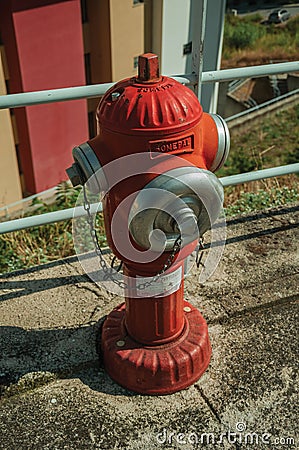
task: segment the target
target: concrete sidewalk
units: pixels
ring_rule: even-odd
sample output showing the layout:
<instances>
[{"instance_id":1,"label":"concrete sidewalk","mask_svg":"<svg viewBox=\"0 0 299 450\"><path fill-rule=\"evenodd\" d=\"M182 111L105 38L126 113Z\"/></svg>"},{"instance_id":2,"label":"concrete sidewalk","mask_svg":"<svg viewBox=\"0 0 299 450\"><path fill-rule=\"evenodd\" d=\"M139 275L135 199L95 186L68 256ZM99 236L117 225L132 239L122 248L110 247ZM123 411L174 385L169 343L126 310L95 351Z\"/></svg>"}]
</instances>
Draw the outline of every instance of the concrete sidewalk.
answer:
<instances>
[{"instance_id":1,"label":"concrete sidewalk","mask_svg":"<svg viewBox=\"0 0 299 450\"><path fill-rule=\"evenodd\" d=\"M75 257L1 277L0 320L0 449L10 450L35 449L170 449L177 448L274 449L299 448L298 423L298 277L299 269L298 246L298 223L299 207L295 205L252 215L229 221L227 243L219 266L214 275L203 286L198 283L198 271L194 268L186 281L185 298L199 308L208 322L213 352L211 363L206 373L194 386L172 395L155 397L137 395L116 385L99 365L96 342L100 319L123 300L108 294L88 279Z\"/></svg>"}]
</instances>

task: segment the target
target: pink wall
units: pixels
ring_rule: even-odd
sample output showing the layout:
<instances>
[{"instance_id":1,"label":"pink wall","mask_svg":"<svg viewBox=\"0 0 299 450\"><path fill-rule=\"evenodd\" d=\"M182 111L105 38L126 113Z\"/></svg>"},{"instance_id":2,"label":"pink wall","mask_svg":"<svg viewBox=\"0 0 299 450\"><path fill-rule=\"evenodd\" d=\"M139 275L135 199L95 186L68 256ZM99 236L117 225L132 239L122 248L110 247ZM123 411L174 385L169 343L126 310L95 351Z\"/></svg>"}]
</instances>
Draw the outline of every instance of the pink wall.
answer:
<instances>
[{"instance_id":1,"label":"pink wall","mask_svg":"<svg viewBox=\"0 0 299 450\"><path fill-rule=\"evenodd\" d=\"M23 92L76 86L85 84L83 43L80 7L80 0L69 0L40 6L40 2L34 2L38 7L26 9L28 2L23 1L24 6L22 11L18 2L18 11L12 11L13 24L15 36L16 50L18 54L21 83ZM20 146L20 157L25 179L26 189L30 192L39 192L55 185L66 178L65 170L72 163L71 148L84 141L88 138L87 106L85 100L73 101L26 107L26 120L21 123L17 116L17 124L21 140L23 136L28 139L27 145Z\"/></svg>"}]
</instances>

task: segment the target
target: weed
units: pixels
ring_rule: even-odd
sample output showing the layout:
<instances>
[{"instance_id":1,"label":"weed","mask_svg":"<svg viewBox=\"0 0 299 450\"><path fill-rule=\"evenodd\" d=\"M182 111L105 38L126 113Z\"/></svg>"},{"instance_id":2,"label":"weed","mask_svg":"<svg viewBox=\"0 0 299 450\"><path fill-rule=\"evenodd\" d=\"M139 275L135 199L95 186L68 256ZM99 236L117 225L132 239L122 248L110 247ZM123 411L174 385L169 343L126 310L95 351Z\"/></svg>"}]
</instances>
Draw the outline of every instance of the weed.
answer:
<instances>
[{"instance_id":1,"label":"weed","mask_svg":"<svg viewBox=\"0 0 299 450\"><path fill-rule=\"evenodd\" d=\"M280 188L277 187L266 190L259 190L256 192L247 192L241 191L239 198L235 202L231 204L226 206L225 210L227 218L229 217L244 213L247 213L255 211L278 206L283 205L289 203L297 202L299 200L299 196L298 189L297 189L284 186Z\"/></svg>"},{"instance_id":2,"label":"weed","mask_svg":"<svg viewBox=\"0 0 299 450\"><path fill-rule=\"evenodd\" d=\"M255 23L253 21L240 19L237 17L231 16L227 16L231 19L227 20L224 32L224 48L236 49L236 50L250 47L265 33L264 28L259 26Z\"/></svg>"}]
</instances>

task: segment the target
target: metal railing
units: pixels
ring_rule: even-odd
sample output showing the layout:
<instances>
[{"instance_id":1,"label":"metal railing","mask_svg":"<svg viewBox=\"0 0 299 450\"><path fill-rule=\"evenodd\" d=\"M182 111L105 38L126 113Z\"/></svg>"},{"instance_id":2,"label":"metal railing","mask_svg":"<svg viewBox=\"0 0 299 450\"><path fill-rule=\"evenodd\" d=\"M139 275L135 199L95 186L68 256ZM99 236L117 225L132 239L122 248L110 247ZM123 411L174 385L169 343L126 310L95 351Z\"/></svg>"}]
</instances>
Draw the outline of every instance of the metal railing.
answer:
<instances>
[{"instance_id":1,"label":"metal railing","mask_svg":"<svg viewBox=\"0 0 299 450\"><path fill-rule=\"evenodd\" d=\"M299 88L265 102L236 114L224 119L229 124L233 121L248 115L249 114L256 111L260 111L276 104L283 100L297 96L299 93ZM11 208L18 206L27 207L29 202L36 199L41 199L50 197L54 195L58 186L54 187L46 190L33 195L29 196L17 201L4 206L0 207L0 213L4 212L8 215ZM238 84L241 80L236 80Z\"/></svg>"},{"instance_id":2,"label":"metal railing","mask_svg":"<svg viewBox=\"0 0 299 450\"><path fill-rule=\"evenodd\" d=\"M236 119L246 116L251 113L257 111L259 111L263 109L276 104L283 100L285 100L289 98L294 97L299 94L299 88L298 88L280 96L267 101L267 102L262 103L250 108L233 115L227 118L225 118L225 120L228 124Z\"/></svg>"},{"instance_id":3,"label":"metal railing","mask_svg":"<svg viewBox=\"0 0 299 450\"><path fill-rule=\"evenodd\" d=\"M30 203L36 199L39 199L48 198L54 195L56 191L57 187L58 186L54 186L54 187L48 189L21 199L21 200L16 201L7 205L0 207L0 214L3 212L9 215L9 211L11 208L20 207L20 209L24 209L24 207L28 207L28 203Z\"/></svg>"},{"instance_id":4,"label":"metal railing","mask_svg":"<svg viewBox=\"0 0 299 450\"><path fill-rule=\"evenodd\" d=\"M103 96L108 89L112 87L115 83L104 83L93 85L72 87L52 90L48 90L15 94L11 94L0 96L0 109L21 107L55 102L97 97ZM266 75L287 73L299 71L299 61L291 62L256 66L240 68L227 69L216 71L202 72L201 83L216 82L222 82L237 79L253 77L261 77ZM195 74L189 74L185 75L171 76L171 77L183 84L190 86L197 84L197 79Z\"/></svg>"},{"instance_id":5,"label":"metal railing","mask_svg":"<svg viewBox=\"0 0 299 450\"><path fill-rule=\"evenodd\" d=\"M69 88L5 95L0 97L0 109L21 107L53 102L73 100L85 98L98 97L102 96L115 83L106 83L102 84L87 86L81 86ZM201 78L202 83L227 81L237 79L252 77L259 77L267 75L294 72L299 70L299 61L293 62L248 67L205 72L202 73ZM83 207L77 207L39 215L12 220L6 222L0 223L0 234L6 233L65 220L85 215L86 213ZM287 174L299 172L299 163L267 169L220 178L220 180L224 187L272 177L282 176ZM173 76L172 77L183 84L190 85L197 85L197 79L196 74ZM92 213L102 210L101 204L92 204Z\"/></svg>"},{"instance_id":6,"label":"metal railing","mask_svg":"<svg viewBox=\"0 0 299 450\"><path fill-rule=\"evenodd\" d=\"M11 232L48 224L84 216L87 214L83 206L70 208L53 212L17 219L0 223L0 235ZM224 187L232 186L258 180L285 175L293 173L299 172L299 163L292 164L265 169L219 178L220 181ZM102 205L101 202L92 204L91 205L91 215L102 211Z\"/></svg>"}]
</instances>

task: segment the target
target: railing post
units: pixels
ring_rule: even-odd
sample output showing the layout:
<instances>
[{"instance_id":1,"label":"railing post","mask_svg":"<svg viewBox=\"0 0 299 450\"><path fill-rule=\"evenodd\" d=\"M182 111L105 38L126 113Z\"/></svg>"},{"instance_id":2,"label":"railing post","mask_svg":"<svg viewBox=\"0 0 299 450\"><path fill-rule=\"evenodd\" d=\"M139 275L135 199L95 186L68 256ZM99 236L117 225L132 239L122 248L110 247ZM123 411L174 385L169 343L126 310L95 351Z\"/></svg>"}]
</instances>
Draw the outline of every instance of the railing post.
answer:
<instances>
[{"instance_id":1,"label":"railing post","mask_svg":"<svg viewBox=\"0 0 299 450\"><path fill-rule=\"evenodd\" d=\"M203 71L212 70L220 70L221 61L223 38L225 15L226 0L210 0L207 3L207 9L205 31L203 55ZM200 100L204 111L211 113L217 113L218 99L219 83L217 82L213 84L203 84L201 91L201 96Z\"/></svg>"},{"instance_id":2,"label":"railing post","mask_svg":"<svg viewBox=\"0 0 299 450\"><path fill-rule=\"evenodd\" d=\"M207 0L191 0L190 22L189 26L190 40L192 43L191 68L190 65L190 57L187 63L186 72L191 72L195 74L196 79L196 83L194 87L194 90L199 100L200 100L201 96L201 85L203 66L204 44L205 32L206 26L207 4Z\"/></svg>"}]
</instances>

